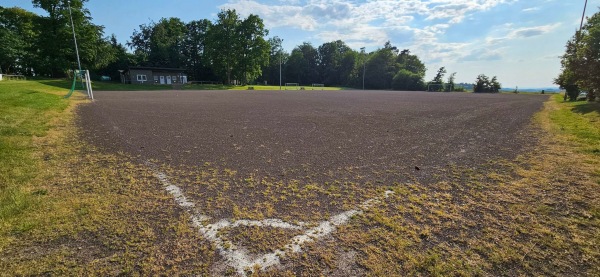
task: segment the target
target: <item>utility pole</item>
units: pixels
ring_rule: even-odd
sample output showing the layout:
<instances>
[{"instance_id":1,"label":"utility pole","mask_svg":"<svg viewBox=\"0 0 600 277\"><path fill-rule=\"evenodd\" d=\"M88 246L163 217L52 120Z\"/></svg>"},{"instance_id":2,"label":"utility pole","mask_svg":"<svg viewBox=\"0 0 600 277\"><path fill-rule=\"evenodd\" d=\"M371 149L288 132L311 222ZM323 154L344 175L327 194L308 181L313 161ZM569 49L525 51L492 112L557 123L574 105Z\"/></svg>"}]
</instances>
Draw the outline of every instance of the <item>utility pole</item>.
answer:
<instances>
[{"instance_id":1,"label":"utility pole","mask_svg":"<svg viewBox=\"0 0 600 277\"><path fill-rule=\"evenodd\" d=\"M365 68L366 62L365 47L361 47L360 49L363 57L363 69L362 88L364 91L365 87Z\"/></svg>"}]
</instances>

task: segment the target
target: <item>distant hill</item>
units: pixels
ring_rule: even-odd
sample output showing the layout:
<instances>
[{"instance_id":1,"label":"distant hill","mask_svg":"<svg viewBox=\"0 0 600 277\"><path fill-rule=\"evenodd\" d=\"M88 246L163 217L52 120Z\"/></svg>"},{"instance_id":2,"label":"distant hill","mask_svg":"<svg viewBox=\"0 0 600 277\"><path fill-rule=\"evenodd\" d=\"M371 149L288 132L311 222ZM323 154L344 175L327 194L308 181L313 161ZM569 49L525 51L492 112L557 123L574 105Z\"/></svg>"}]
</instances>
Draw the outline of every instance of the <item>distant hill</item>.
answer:
<instances>
[{"instance_id":1,"label":"distant hill","mask_svg":"<svg viewBox=\"0 0 600 277\"><path fill-rule=\"evenodd\" d=\"M456 86L454 87L462 87L467 91L472 91L474 86L474 84L470 83L459 83L454 85Z\"/></svg>"},{"instance_id":2,"label":"distant hill","mask_svg":"<svg viewBox=\"0 0 600 277\"><path fill-rule=\"evenodd\" d=\"M558 93L562 91L557 87L542 87L540 88L519 88L518 91L521 92L525 93L540 92L543 90L548 93ZM462 87L467 91L473 91L474 84L470 83L458 83L454 85L456 86L454 87ZM514 92L515 88L502 88L501 91L506 92Z\"/></svg>"},{"instance_id":3,"label":"distant hill","mask_svg":"<svg viewBox=\"0 0 600 277\"><path fill-rule=\"evenodd\" d=\"M543 87L541 88L519 88L518 91L521 92L525 93L540 92L543 90L548 93L558 93L562 91L559 88L555 87ZM510 92L514 92L515 88L502 88L501 91Z\"/></svg>"}]
</instances>

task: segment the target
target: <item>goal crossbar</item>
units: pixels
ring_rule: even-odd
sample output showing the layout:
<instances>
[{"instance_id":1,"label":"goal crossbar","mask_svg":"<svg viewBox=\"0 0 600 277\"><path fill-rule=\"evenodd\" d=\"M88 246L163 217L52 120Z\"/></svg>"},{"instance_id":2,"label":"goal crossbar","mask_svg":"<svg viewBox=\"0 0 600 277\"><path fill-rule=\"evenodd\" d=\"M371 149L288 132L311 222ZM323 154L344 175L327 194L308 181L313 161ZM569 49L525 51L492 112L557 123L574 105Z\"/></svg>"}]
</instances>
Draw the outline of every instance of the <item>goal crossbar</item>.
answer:
<instances>
[{"instance_id":1,"label":"goal crossbar","mask_svg":"<svg viewBox=\"0 0 600 277\"><path fill-rule=\"evenodd\" d=\"M285 89L288 90L288 86L291 90L292 89L298 90L299 88L299 83L285 83Z\"/></svg>"}]
</instances>

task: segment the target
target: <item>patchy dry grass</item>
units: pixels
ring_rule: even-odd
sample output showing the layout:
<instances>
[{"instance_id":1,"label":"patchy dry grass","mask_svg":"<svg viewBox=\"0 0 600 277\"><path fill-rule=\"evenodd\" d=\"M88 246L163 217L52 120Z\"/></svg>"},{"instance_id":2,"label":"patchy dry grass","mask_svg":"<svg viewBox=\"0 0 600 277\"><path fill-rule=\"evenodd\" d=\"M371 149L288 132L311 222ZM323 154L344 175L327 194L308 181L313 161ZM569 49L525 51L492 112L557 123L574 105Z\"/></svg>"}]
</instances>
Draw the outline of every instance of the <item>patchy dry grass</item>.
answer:
<instances>
[{"instance_id":1,"label":"patchy dry grass","mask_svg":"<svg viewBox=\"0 0 600 277\"><path fill-rule=\"evenodd\" d=\"M189 227L189 216L180 210L149 171L124 155L100 153L80 140L74 125L73 108L82 101L71 98L68 109L45 113L37 107L36 119L45 118L48 122L46 131L34 137L30 135L23 157L32 161L21 164L9 164L12 172L23 171L30 172L27 179L8 177L9 181L17 182L18 189L31 199L29 207L2 219L0 231L0 272L7 275L108 275L131 274L154 275L159 273L168 274L205 274L214 257L214 251L209 243L204 243L202 237ZM27 97L27 91L35 87L39 96L43 98L54 93L61 95L66 92L32 82L13 83L17 90L12 90L12 98ZM15 115L9 109L4 119ZM2 164L3 173L7 165Z\"/></svg>"},{"instance_id":2,"label":"patchy dry grass","mask_svg":"<svg viewBox=\"0 0 600 277\"><path fill-rule=\"evenodd\" d=\"M520 275L575 276L600 274L600 183L598 171L600 158L594 149L600 145L596 136L600 128L600 106L596 104L584 104L560 103L556 98L548 102L543 111L536 116L535 124L542 127L539 143L534 151L514 161L497 162L485 170L474 171L455 167L448 174L455 176L455 180L431 185L405 184L394 186L395 193L379 205L356 217L351 224L343 227L329 240L289 259L287 263L287 273L307 276L320 274L342 276L350 269L339 266L339 258L350 252L356 253L354 265L349 272L380 276L409 275L441 276L454 275L494 275L513 276ZM278 275L278 271L273 270L260 275ZM589 112L580 113L582 109Z\"/></svg>"}]
</instances>

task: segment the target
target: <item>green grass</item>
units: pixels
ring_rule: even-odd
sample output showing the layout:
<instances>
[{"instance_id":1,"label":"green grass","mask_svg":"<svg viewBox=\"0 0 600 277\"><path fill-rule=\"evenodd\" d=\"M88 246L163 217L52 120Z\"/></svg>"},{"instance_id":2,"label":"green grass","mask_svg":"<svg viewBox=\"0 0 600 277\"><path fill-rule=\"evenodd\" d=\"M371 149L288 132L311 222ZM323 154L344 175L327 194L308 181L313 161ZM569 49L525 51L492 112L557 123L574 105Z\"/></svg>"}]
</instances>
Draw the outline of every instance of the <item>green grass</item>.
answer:
<instances>
[{"instance_id":1,"label":"green grass","mask_svg":"<svg viewBox=\"0 0 600 277\"><path fill-rule=\"evenodd\" d=\"M562 96L557 94L552 98L564 108L551 112L550 118L561 132L572 136L572 141L576 142L581 145L581 150L589 154L594 154L600 156L600 103L583 101L563 102Z\"/></svg>"},{"instance_id":2,"label":"green grass","mask_svg":"<svg viewBox=\"0 0 600 277\"><path fill-rule=\"evenodd\" d=\"M291 87L285 88L287 87L282 85L281 90L300 90L302 89L310 91L315 90L313 91L330 90L342 90L345 88L337 87L318 87L312 88L314 87L308 86ZM250 89L257 90L280 90L280 87L281 86L275 86L255 85L249 85L245 86L236 86L229 89L236 90L246 90Z\"/></svg>"},{"instance_id":3,"label":"green grass","mask_svg":"<svg viewBox=\"0 0 600 277\"><path fill-rule=\"evenodd\" d=\"M2 81L0 85L0 223L13 220L29 207L34 196L23 189L26 184L34 178L38 170L38 165L33 156L34 149L33 142L34 137L43 137L49 129L50 115L54 112L61 112L69 105L58 93L66 93L66 91L32 81Z\"/></svg>"},{"instance_id":4,"label":"green grass","mask_svg":"<svg viewBox=\"0 0 600 277\"><path fill-rule=\"evenodd\" d=\"M92 86L93 90L106 91L140 91L163 90L170 90L174 89L172 85L156 85L150 84L140 85L124 84L116 82L108 82L94 81ZM280 90L279 86L250 85L242 86L235 86L215 84L186 84L180 88L186 90L247 90L251 89L256 90ZM60 79L44 79L38 81L39 83L63 89L70 89L72 84L72 80ZM324 87L322 88L314 88L315 91L326 90L340 90L345 89L340 87ZM81 83L77 83L76 90L83 90ZM302 87L306 90L313 90L312 86L302 86L297 89ZM282 90L286 90L286 87L282 85Z\"/></svg>"},{"instance_id":5,"label":"green grass","mask_svg":"<svg viewBox=\"0 0 600 277\"><path fill-rule=\"evenodd\" d=\"M84 94L79 93L67 100L62 97L67 93L62 81L53 80L0 82L0 271L2 276L108 276L137 274L142 276L173 275L207 276L207 264L214 254L209 244L202 243L201 235L189 228L189 216L176 207L149 170L124 155L104 154L80 139L73 111L77 104L86 102Z\"/></svg>"}]
</instances>

